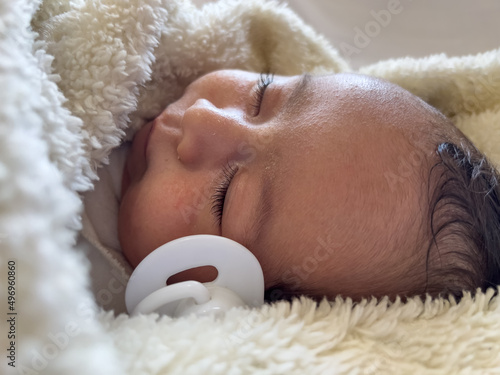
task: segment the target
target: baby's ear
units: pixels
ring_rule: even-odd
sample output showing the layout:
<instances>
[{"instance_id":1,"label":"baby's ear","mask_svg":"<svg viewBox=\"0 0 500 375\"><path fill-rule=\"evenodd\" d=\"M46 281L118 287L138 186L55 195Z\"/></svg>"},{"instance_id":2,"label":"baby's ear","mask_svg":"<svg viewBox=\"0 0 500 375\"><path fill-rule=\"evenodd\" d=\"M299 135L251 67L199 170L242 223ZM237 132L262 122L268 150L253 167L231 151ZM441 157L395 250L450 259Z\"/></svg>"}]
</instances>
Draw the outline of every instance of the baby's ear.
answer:
<instances>
[{"instance_id":1,"label":"baby's ear","mask_svg":"<svg viewBox=\"0 0 500 375\"><path fill-rule=\"evenodd\" d=\"M442 112L448 117L452 119L456 116L476 114L495 109L500 101L500 48L485 53L460 57L448 57L444 54L435 55L423 58L406 58L387 60L359 69L359 73L380 77L399 85L416 95Z\"/></svg>"}]
</instances>

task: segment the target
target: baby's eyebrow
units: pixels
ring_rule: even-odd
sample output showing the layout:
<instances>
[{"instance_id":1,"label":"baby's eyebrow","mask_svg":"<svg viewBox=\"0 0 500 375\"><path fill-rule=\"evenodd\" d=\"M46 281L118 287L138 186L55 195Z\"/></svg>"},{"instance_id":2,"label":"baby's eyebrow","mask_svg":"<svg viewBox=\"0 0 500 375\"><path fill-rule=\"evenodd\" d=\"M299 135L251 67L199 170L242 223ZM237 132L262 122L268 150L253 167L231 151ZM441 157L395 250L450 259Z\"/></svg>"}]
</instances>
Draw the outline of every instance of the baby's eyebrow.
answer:
<instances>
[{"instance_id":1,"label":"baby's eyebrow","mask_svg":"<svg viewBox=\"0 0 500 375\"><path fill-rule=\"evenodd\" d=\"M293 109L298 106L302 98L302 96L306 90L311 80L312 76L308 73L303 73L298 79L296 84L285 105L285 108Z\"/></svg>"}]
</instances>

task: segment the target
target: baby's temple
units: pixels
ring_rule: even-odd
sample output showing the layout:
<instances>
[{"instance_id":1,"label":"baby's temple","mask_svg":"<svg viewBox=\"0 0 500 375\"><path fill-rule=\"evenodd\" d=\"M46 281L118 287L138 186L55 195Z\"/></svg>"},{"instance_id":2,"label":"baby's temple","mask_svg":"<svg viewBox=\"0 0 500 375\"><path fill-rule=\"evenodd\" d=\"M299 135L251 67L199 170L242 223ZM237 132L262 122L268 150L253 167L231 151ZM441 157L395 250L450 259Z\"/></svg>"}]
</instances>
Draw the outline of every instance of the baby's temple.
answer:
<instances>
[{"instance_id":1,"label":"baby's temple","mask_svg":"<svg viewBox=\"0 0 500 375\"><path fill-rule=\"evenodd\" d=\"M176 0L115 1L17 0L0 10L0 19L9 31L0 38L0 80L5 91L0 102L0 229L1 263L6 265L5 289L10 329L4 336L7 370L21 373L74 374L291 374L414 373L425 374L492 373L500 368L499 300L500 270L500 48L449 58L445 53L360 63L350 55L370 52L369 46L404 11L413 12L406 2L389 2L386 9L368 12L373 19L355 30L354 45L329 41L304 21L286 4L271 0L182 1Z\"/></svg>"}]
</instances>

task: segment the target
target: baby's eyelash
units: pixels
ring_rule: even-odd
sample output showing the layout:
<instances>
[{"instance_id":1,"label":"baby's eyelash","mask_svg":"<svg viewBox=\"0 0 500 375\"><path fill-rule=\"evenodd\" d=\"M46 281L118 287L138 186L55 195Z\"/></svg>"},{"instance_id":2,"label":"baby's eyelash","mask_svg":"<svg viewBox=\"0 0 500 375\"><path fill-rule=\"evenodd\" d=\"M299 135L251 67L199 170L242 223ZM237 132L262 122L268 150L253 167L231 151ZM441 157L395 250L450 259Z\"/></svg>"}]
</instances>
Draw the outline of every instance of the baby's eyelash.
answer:
<instances>
[{"instance_id":1,"label":"baby's eyelash","mask_svg":"<svg viewBox=\"0 0 500 375\"><path fill-rule=\"evenodd\" d=\"M272 83L274 78L274 74L262 73L259 78L258 83L257 81L257 86L254 92L254 102L252 106L254 109L253 115L254 117L258 115L260 111L265 91L268 86Z\"/></svg>"},{"instance_id":2,"label":"baby's eyelash","mask_svg":"<svg viewBox=\"0 0 500 375\"><path fill-rule=\"evenodd\" d=\"M215 191L211 198L212 205L211 208L211 213L215 216L218 226L221 226L222 220L224 205L226 195L231 182L235 175L238 170L238 166L227 162L222 171L221 181Z\"/></svg>"}]
</instances>

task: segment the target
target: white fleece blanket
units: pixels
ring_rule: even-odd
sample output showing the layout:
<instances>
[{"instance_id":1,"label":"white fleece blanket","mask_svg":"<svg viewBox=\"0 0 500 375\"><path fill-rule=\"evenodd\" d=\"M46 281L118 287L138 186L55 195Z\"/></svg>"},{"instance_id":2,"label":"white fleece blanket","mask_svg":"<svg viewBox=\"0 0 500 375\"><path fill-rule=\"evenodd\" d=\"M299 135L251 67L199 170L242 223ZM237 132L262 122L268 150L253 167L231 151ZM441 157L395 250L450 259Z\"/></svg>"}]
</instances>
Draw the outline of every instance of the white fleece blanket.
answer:
<instances>
[{"instance_id":1,"label":"white fleece blanket","mask_svg":"<svg viewBox=\"0 0 500 375\"><path fill-rule=\"evenodd\" d=\"M175 320L155 315L131 317L101 310L91 289L90 264L81 246L75 246L83 209L80 195L92 188L98 166L106 163L111 150L133 135L143 122L180 95L184 86L203 73L220 68L235 68L289 74L347 71L349 67L332 47L286 8L263 0L222 1L198 10L188 1L176 0L12 0L0 2L0 248L2 321L11 320L0 333L2 373L25 374L462 374L490 374L500 372L500 303L491 290L459 301L410 299L407 303L370 300L356 304L341 299L317 305L309 299L281 302L254 310L234 309L222 320L188 317ZM362 73L383 77L403 86L443 111L499 166L500 157L500 49L479 55L453 59L440 55L427 58L386 61L361 69ZM102 261L117 269L107 286L97 291L112 297L122 293L128 270L120 267L120 254L105 251ZM11 298L8 305L9 279Z\"/></svg>"}]
</instances>

